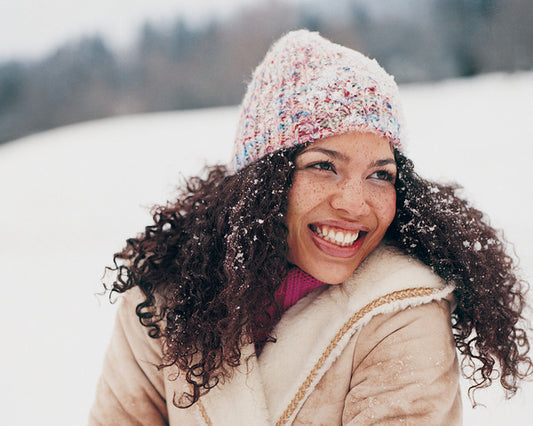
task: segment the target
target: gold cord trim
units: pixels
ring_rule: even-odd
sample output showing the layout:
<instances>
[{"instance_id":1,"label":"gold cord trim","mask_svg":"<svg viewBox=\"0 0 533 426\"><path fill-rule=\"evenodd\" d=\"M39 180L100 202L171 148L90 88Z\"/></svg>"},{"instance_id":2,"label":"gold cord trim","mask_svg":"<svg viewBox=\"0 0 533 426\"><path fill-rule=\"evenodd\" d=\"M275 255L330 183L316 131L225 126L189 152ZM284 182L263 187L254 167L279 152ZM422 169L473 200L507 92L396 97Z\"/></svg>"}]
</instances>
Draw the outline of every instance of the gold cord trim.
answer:
<instances>
[{"instance_id":1,"label":"gold cord trim","mask_svg":"<svg viewBox=\"0 0 533 426\"><path fill-rule=\"evenodd\" d=\"M205 408L201 402L202 401L197 401L197 404L203 419L208 426L212 426L213 424L206 411Z\"/></svg>"},{"instance_id":2,"label":"gold cord trim","mask_svg":"<svg viewBox=\"0 0 533 426\"><path fill-rule=\"evenodd\" d=\"M367 314L373 310L383 305L411 298L429 296L440 290L432 288L411 288L390 293L373 301L354 314L341 328L335 335L332 340L300 387L295 395L276 424L278 426L286 424L297 408L301 401L305 396L309 388L328 358L344 336L352 327L357 322Z\"/></svg>"}]
</instances>

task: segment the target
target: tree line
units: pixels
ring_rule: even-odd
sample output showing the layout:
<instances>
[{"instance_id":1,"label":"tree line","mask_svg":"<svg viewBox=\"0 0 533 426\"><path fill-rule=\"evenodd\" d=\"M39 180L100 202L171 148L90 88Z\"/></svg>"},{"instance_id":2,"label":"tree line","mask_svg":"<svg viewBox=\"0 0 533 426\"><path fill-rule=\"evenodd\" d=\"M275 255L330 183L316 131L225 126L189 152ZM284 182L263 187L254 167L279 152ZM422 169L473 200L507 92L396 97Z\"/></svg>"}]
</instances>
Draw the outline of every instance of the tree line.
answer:
<instances>
[{"instance_id":1,"label":"tree line","mask_svg":"<svg viewBox=\"0 0 533 426\"><path fill-rule=\"evenodd\" d=\"M243 96L250 74L273 41L287 31L300 28L315 30L334 41L355 48L376 59L402 83L439 80L488 72L533 69L533 3L529 0L415 0L379 3L397 4L389 10L369 7L369 2L361 0L339 0L326 10L319 0L306 3L306 7L271 0L248 7L227 18L214 19L194 26L179 17L170 25L159 27L148 22L140 29L137 41L132 48L116 52L99 36L88 37L67 43L38 61L0 63L0 143L35 132L67 124L117 115L238 104Z\"/></svg>"}]
</instances>

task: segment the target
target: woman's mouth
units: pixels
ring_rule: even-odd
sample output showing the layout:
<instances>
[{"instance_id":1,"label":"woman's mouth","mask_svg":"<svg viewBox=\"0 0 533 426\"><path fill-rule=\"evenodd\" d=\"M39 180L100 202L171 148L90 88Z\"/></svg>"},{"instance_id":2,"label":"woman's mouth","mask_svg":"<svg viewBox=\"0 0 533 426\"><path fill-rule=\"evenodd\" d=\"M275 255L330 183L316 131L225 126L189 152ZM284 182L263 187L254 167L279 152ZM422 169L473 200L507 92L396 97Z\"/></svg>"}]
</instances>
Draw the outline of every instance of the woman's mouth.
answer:
<instances>
[{"instance_id":1,"label":"woman's mouth","mask_svg":"<svg viewBox=\"0 0 533 426\"><path fill-rule=\"evenodd\" d=\"M312 232L322 239L328 242L336 245L340 247L349 247L354 245L358 239L367 232L361 231L353 231L341 229L326 225L318 225L312 224L308 226Z\"/></svg>"}]
</instances>

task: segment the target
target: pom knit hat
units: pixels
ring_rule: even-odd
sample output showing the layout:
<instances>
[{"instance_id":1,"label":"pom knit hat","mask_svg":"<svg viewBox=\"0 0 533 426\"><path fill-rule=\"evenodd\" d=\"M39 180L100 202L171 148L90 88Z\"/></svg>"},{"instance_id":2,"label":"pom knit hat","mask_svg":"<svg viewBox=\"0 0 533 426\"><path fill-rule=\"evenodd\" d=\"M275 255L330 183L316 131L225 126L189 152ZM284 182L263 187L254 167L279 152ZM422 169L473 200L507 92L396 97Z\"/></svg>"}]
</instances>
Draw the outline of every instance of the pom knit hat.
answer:
<instances>
[{"instance_id":1,"label":"pom knit hat","mask_svg":"<svg viewBox=\"0 0 533 426\"><path fill-rule=\"evenodd\" d=\"M335 135L356 131L372 132L386 137L393 146L401 150L400 124L402 120L398 89L394 79L375 61L358 52L326 40L317 33L301 30L288 33L274 44L254 72L241 106L240 118L234 146L234 155L230 168L236 172L271 152Z\"/></svg>"}]
</instances>

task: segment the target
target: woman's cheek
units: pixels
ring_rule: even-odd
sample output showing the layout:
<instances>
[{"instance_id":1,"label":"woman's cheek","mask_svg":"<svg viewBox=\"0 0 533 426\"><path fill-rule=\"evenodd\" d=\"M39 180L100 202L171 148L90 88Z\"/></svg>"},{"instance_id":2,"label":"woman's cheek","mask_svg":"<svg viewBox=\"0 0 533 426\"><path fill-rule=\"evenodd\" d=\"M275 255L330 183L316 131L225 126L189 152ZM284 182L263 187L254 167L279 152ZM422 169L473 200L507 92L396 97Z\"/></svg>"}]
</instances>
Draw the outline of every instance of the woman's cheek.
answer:
<instances>
[{"instance_id":1,"label":"woman's cheek","mask_svg":"<svg viewBox=\"0 0 533 426\"><path fill-rule=\"evenodd\" d=\"M378 189L380 190L375 191L372 203L374 206L377 212L381 226L385 225L387 229L394 219L396 212L396 190L392 185L384 187Z\"/></svg>"},{"instance_id":2,"label":"woman's cheek","mask_svg":"<svg viewBox=\"0 0 533 426\"><path fill-rule=\"evenodd\" d=\"M394 190L390 198L390 199L387 211L388 219L388 224L390 225L394 219L394 218L396 214L396 202L397 200L396 195L396 191Z\"/></svg>"}]
</instances>

